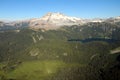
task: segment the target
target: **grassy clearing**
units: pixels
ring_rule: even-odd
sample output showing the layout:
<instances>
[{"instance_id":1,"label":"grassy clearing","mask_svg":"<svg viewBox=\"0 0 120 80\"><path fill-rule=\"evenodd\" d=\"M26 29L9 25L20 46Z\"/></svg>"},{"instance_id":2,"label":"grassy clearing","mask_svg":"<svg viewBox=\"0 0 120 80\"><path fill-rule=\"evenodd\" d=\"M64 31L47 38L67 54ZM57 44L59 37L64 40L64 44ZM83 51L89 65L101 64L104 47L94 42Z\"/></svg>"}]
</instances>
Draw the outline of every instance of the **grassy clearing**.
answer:
<instances>
[{"instance_id":1,"label":"grassy clearing","mask_svg":"<svg viewBox=\"0 0 120 80\"><path fill-rule=\"evenodd\" d=\"M79 66L79 64L74 64L76 63L72 64L67 64L61 61L57 61L55 60L53 61L31 61L22 63L22 64L13 71L8 74L8 78L10 78L20 80L45 80L46 78L50 78L49 77L54 75L58 70L66 67L75 66Z\"/></svg>"}]
</instances>

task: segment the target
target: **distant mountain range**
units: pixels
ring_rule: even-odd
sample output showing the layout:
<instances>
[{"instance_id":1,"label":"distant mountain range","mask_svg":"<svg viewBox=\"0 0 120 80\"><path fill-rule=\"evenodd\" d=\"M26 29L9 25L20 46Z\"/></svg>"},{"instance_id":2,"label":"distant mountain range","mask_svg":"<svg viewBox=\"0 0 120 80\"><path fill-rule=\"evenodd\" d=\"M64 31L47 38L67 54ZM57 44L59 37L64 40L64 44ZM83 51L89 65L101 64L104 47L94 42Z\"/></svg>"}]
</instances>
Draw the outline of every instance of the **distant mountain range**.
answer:
<instances>
[{"instance_id":1,"label":"distant mountain range","mask_svg":"<svg viewBox=\"0 0 120 80\"><path fill-rule=\"evenodd\" d=\"M109 18L105 19L98 18L92 19L85 19L74 17L70 17L65 15L61 13L47 13L47 14L40 18L35 18L27 20L18 21L8 22L0 21L0 30L3 29L11 29L22 28L26 28L26 27L34 29L42 29L40 28L45 29L47 30L60 28L62 26L67 26L78 25L82 25L88 23L95 23L99 22L99 23L103 22L112 23L120 22L120 16L116 17Z\"/></svg>"}]
</instances>

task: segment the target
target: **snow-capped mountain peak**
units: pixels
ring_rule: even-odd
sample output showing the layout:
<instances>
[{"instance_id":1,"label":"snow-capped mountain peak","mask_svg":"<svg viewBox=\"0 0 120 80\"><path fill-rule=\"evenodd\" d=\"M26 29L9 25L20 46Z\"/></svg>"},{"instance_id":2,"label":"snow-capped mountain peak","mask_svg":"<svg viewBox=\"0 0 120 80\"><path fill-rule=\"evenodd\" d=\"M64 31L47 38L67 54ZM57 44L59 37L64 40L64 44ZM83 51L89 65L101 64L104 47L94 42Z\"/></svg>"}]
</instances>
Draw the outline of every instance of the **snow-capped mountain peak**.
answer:
<instances>
[{"instance_id":1,"label":"snow-capped mountain peak","mask_svg":"<svg viewBox=\"0 0 120 80\"><path fill-rule=\"evenodd\" d=\"M57 24L61 25L60 24L62 25L63 23L67 24L65 23L74 23L79 20L82 20L79 18L73 17L69 17L61 13L57 12L58 13L48 13L39 20L41 20L51 23L52 23L59 25Z\"/></svg>"},{"instance_id":2,"label":"snow-capped mountain peak","mask_svg":"<svg viewBox=\"0 0 120 80\"><path fill-rule=\"evenodd\" d=\"M30 26L32 26L33 28L33 26L38 28L39 27L44 27L48 26L46 27L50 26L54 26L56 28L57 26L57 28L61 26L68 25L77 25L82 24L84 20L83 20L79 18L74 17L70 17L58 12L56 13L52 13L50 12L48 13L42 17L40 18L30 20Z\"/></svg>"}]
</instances>

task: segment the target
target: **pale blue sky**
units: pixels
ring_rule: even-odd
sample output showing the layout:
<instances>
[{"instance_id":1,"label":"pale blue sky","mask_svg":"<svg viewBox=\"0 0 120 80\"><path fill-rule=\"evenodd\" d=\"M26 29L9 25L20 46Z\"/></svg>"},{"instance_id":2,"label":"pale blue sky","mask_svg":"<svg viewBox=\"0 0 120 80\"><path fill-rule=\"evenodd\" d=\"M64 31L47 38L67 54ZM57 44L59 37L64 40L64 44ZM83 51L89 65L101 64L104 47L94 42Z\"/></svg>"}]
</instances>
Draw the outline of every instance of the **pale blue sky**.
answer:
<instances>
[{"instance_id":1,"label":"pale blue sky","mask_svg":"<svg viewBox=\"0 0 120 80\"><path fill-rule=\"evenodd\" d=\"M104 18L111 17L120 16L120 0L0 0L0 19L16 20L21 19L38 18L42 16L48 12L60 12L64 14L69 16L73 16L83 18L99 18L97 17Z\"/></svg>"}]
</instances>

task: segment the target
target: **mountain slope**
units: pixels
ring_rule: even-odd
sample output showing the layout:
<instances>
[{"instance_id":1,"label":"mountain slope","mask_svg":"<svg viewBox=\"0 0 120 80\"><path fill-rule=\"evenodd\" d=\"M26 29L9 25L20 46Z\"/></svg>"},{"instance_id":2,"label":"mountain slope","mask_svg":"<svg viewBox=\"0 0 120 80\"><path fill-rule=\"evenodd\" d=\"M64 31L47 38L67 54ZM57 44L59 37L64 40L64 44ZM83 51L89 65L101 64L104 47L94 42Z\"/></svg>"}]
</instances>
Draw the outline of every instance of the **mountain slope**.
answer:
<instances>
[{"instance_id":1,"label":"mountain slope","mask_svg":"<svg viewBox=\"0 0 120 80\"><path fill-rule=\"evenodd\" d=\"M49 30L39 29L35 31L28 28L16 28L21 30L17 31L13 30L15 29L4 31L0 31L0 79L3 80L32 80L36 79L37 80L56 80L60 79L64 80L68 79L69 80L80 80L78 79L85 80L98 80L101 78L101 74L105 77L110 75L104 75L105 74L99 71L104 70L106 74L110 67L116 65L113 61L116 61L116 56L119 54L110 54L110 51L115 49L120 46L120 41L112 43L110 43L103 41L92 41L85 43L83 43L79 41L70 42L69 39L82 39L84 40L89 38L93 38L114 39L120 39L120 36L117 34L120 34L120 27L119 23L115 23L99 22L94 22L96 23L91 22L83 25L76 25L60 27L59 29L55 30ZM110 63L114 63L114 65L112 64ZM110 78L112 77L111 75ZM109 79L104 79L107 80Z\"/></svg>"}]
</instances>

